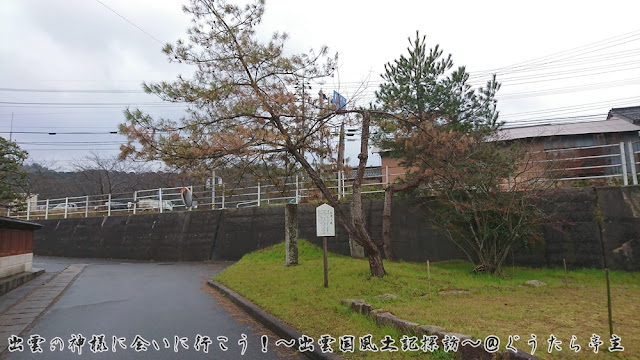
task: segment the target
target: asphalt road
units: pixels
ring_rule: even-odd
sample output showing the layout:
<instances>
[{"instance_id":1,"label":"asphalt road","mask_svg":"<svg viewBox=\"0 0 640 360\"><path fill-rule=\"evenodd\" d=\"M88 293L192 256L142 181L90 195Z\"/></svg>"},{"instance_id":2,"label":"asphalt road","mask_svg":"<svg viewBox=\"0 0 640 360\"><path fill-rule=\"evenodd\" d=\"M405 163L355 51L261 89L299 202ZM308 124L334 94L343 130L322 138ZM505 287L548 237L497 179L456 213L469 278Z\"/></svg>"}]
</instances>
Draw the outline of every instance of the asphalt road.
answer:
<instances>
[{"instance_id":1,"label":"asphalt road","mask_svg":"<svg viewBox=\"0 0 640 360\"><path fill-rule=\"evenodd\" d=\"M205 281L228 265L222 262L206 263L165 263L131 262L85 259L47 258L36 257L34 261L34 267L45 268L49 273L59 271L70 264L88 264L57 301L37 319L22 335L24 348L22 352L3 353L10 360L27 359L71 359L76 358L101 359L304 359L301 355L283 347L276 347L275 342L279 338L256 322L230 302L206 285ZM45 339L40 343L43 353L32 353L27 340L36 339L35 335ZM79 356L77 347L70 346L74 339L85 339ZM267 351L263 352L262 335L268 336ZM55 338L60 338L64 343L62 352ZM95 351L102 348L103 352L91 352L92 338ZM246 335L246 346L243 354L243 340ZM100 341L100 335L104 335L104 342ZM208 343L208 353L203 352ZM195 346L199 339L200 346ZM53 343L55 350L50 350Z\"/></svg>"}]
</instances>

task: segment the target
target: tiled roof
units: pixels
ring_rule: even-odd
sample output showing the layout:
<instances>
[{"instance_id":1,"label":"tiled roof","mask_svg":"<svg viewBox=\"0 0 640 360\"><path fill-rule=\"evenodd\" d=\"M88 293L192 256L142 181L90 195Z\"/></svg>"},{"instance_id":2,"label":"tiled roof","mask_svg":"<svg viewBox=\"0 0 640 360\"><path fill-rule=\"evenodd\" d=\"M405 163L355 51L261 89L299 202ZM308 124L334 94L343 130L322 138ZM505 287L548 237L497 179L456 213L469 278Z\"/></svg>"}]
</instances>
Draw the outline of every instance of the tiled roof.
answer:
<instances>
[{"instance_id":1,"label":"tiled roof","mask_svg":"<svg viewBox=\"0 0 640 360\"><path fill-rule=\"evenodd\" d=\"M382 168L380 167L366 167L368 168L365 168L364 178L381 177L382 175ZM357 169L353 169L350 173L350 178L355 178L357 175Z\"/></svg>"},{"instance_id":2,"label":"tiled roof","mask_svg":"<svg viewBox=\"0 0 640 360\"><path fill-rule=\"evenodd\" d=\"M640 106L633 106L635 107L616 108L612 108L609 112L607 119L611 118L613 116L617 116L625 118L629 121L633 122L636 121L640 121Z\"/></svg>"},{"instance_id":3,"label":"tiled roof","mask_svg":"<svg viewBox=\"0 0 640 360\"><path fill-rule=\"evenodd\" d=\"M575 135L586 134L613 133L640 131L640 127L622 119L613 118L607 120L583 122L556 124L547 124L532 126L517 127L502 129L497 137L500 140L509 140L541 137Z\"/></svg>"}]
</instances>

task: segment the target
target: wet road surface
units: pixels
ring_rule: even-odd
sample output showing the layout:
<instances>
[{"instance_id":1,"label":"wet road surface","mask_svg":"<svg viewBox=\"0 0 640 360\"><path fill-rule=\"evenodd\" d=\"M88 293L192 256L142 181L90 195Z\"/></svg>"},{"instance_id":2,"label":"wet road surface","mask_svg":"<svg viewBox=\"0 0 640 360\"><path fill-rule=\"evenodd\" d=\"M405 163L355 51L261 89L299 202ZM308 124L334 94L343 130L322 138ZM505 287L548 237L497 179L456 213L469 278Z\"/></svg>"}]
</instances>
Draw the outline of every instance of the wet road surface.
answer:
<instances>
[{"instance_id":1,"label":"wet road surface","mask_svg":"<svg viewBox=\"0 0 640 360\"><path fill-rule=\"evenodd\" d=\"M274 344L278 337L260 325L218 293L206 285L206 281L230 264L224 262L202 263L170 263L130 262L119 260L78 259L34 257L34 268L45 268L47 276L42 275L32 281L31 288L15 289L23 293L33 289L31 295L12 305L8 303L21 296L19 292L0 298L0 312L13 314L16 319L28 310L17 310L17 306L28 307L24 302L41 305L47 301L37 296L55 296L55 292L40 289L44 281L54 282L56 272L63 276L65 271L80 271L53 304L37 316L20 334L25 349L21 352L4 351L0 357L13 360L24 359L68 359L72 358L131 359L305 359L301 355L283 347L276 348ZM39 344L43 353L32 353L28 339L45 339ZM268 336L267 353L263 352L262 335ZM62 352L57 337L64 342ZM103 352L92 353L92 348Z\"/></svg>"}]
</instances>

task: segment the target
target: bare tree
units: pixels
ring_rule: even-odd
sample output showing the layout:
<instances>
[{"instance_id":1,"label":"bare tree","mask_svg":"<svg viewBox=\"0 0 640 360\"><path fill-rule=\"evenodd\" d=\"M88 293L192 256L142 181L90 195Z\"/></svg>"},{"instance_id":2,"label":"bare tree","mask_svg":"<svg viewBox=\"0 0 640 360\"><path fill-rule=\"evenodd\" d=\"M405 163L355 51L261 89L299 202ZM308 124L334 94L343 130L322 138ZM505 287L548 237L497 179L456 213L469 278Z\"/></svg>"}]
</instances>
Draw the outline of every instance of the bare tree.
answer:
<instances>
[{"instance_id":1,"label":"bare tree","mask_svg":"<svg viewBox=\"0 0 640 360\"><path fill-rule=\"evenodd\" d=\"M74 162L72 166L90 187L85 189L85 193L92 194L99 194L104 195L125 192L130 192L138 187L143 182L143 173L147 171L148 167L143 163L137 162L127 159L122 160L115 156L101 156L95 152L91 152L91 154L86 156L81 159Z\"/></svg>"}]
</instances>

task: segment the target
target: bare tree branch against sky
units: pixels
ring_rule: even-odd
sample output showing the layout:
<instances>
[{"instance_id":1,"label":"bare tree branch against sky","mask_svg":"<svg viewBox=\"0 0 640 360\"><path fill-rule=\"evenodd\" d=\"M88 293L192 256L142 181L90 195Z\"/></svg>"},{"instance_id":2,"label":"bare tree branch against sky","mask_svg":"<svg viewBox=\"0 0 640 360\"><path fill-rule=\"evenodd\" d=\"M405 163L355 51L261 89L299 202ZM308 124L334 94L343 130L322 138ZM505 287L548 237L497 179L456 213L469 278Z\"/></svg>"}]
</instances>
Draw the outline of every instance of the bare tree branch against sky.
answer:
<instances>
[{"instance_id":1,"label":"bare tree branch against sky","mask_svg":"<svg viewBox=\"0 0 640 360\"><path fill-rule=\"evenodd\" d=\"M367 105L380 83L384 64L406 51L409 37L418 30L427 36L428 47L439 43L445 54L451 53L456 64L466 66L474 84L482 85L494 71L503 87L498 95L501 118L509 123L538 121L558 121L567 117L603 119L610 108L640 105L640 26L637 21L640 3L633 1L586 2L570 1L541 1L527 4L511 1L452 1L439 3L402 0L393 3L372 1L339 1L303 2L287 0L267 0L265 19L258 32L267 38L275 30L290 34L287 52L304 52L326 45L339 55L339 68L331 83L311 85L311 93L339 91L353 105ZM161 52L161 44L184 38L188 22L179 1L65 0L46 2L35 0L9 0L0 2L0 59L0 136L8 138L10 134L30 155L29 161L58 161L64 167L94 151L113 156L125 139L121 135L111 134L124 119L122 112L127 106L139 106L149 112L177 118L182 114L183 105L163 102L141 91L141 81L173 80L178 74L189 77L192 69L180 64L169 64Z\"/></svg>"}]
</instances>

